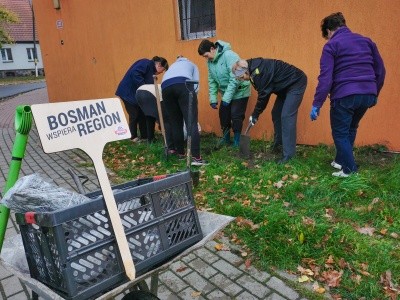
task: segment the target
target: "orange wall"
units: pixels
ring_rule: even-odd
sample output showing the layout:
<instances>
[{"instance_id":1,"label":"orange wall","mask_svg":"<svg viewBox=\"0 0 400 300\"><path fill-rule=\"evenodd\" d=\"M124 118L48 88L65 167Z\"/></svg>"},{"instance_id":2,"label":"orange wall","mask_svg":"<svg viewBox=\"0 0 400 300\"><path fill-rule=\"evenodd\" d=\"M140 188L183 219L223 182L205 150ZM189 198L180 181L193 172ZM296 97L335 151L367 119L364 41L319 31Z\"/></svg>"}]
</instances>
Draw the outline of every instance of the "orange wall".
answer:
<instances>
[{"instance_id":1,"label":"orange wall","mask_svg":"<svg viewBox=\"0 0 400 300\"><path fill-rule=\"evenodd\" d=\"M311 144L332 143L329 121L329 99L324 106L319 119L314 123L308 119L319 72L319 60L324 43L320 31L320 20L333 12L342 11L350 29L373 39L377 44L385 63L387 71L385 84L376 107L368 111L361 123L356 143L360 145L380 143L386 145L392 150L400 151L400 122L396 122L400 107L400 86L398 82L400 67L399 51L400 37L396 32L399 27L400 1L390 0L338 0L334 1L300 0L271 1L267 0L216 0L216 36L212 40L220 39L231 43L233 48L242 58L261 57L282 59L300 68L308 75L308 85L298 118L298 143ZM155 55L164 56L171 64L178 53L186 56L199 66L201 76L199 100L199 119L204 131L220 132L217 112L208 108L207 71L204 59L197 54L197 47L201 40L180 41L177 26L175 0L61 0L61 10L53 9L52 1L34 0L35 9L48 88L49 98L51 102L112 97L119 82L131 64L138 59ZM270 114L273 98L251 134L254 138L271 137L272 125ZM253 89L246 116L251 115L257 94ZM63 20L63 29L57 29L56 20Z\"/></svg>"}]
</instances>

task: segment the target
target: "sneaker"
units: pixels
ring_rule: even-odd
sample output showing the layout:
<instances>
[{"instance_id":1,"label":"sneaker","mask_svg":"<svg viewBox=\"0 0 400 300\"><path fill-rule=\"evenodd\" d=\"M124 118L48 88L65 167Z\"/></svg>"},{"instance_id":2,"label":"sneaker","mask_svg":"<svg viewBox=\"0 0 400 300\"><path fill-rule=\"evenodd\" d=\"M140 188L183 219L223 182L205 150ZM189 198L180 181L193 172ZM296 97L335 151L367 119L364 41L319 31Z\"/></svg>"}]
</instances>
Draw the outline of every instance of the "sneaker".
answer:
<instances>
[{"instance_id":1,"label":"sneaker","mask_svg":"<svg viewBox=\"0 0 400 300\"><path fill-rule=\"evenodd\" d=\"M192 157L192 160L191 165L194 166L199 166L208 165L208 161L205 160L200 157L198 158Z\"/></svg>"},{"instance_id":2,"label":"sneaker","mask_svg":"<svg viewBox=\"0 0 400 300\"><path fill-rule=\"evenodd\" d=\"M349 175L351 174L347 174L343 172L343 170L340 171L336 172L333 172L332 174L333 176L337 177L341 177L343 178L351 176Z\"/></svg>"},{"instance_id":3,"label":"sneaker","mask_svg":"<svg viewBox=\"0 0 400 300\"><path fill-rule=\"evenodd\" d=\"M135 143L140 143L141 141L139 137L136 137L130 140Z\"/></svg>"},{"instance_id":4,"label":"sneaker","mask_svg":"<svg viewBox=\"0 0 400 300\"><path fill-rule=\"evenodd\" d=\"M342 166L334 161L332 161L331 164L332 167L336 169L341 170L342 168Z\"/></svg>"},{"instance_id":5,"label":"sneaker","mask_svg":"<svg viewBox=\"0 0 400 300\"><path fill-rule=\"evenodd\" d=\"M177 151L173 149L169 149L168 151L168 155L176 155L177 153Z\"/></svg>"}]
</instances>

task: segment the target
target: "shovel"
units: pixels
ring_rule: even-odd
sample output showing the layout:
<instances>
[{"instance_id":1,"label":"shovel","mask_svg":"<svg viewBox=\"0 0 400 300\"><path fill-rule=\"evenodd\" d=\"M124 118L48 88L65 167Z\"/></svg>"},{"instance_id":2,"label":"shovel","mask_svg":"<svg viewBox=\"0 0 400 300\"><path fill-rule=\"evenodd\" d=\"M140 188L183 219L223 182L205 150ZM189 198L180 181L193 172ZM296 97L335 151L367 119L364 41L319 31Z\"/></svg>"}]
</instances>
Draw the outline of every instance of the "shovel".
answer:
<instances>
[{"instance_id":1,"label":"shovel","mask_svg":"<svg viewBox=\"0 0 400 300\"><path fill-rule=\"evenodd\" d=\"M187 133L187 168L190 172L191 177L193 181L193 185L196 186L199 182L199 171L192 171L191 168L191 143L192 125L192 121L193 117L192 113L193 101L193 94L196 90L195 85L198 85L198 81L192 80L186 80L185 84L188 91L189 91L188 112Z\"/></svg>"},{"instance_id":2,"label":"shovel","mask_svg":"<svg viewBox=\"0 0 400 300\"><path fill-rule=\"evenodd\" d=\"M168 147L166 137L164 122L162 109L161 102L160 92L158 87L156 75L153 75L155 91L157 106L159 119L159 123L161 128L161 132L163 137L164 145L164 154L166 159L168 159Z\"/></svg>"},{"instance_id":3,"label":"shovel","mask_svg":"<svg viewBox=\"0 0 400 300\"><path fill-rule=\"evenodd\" d=\"M240 136L239 152L241 156L246 158L250 157L250 137L248 134L249 131L252 127L253 125L250 121L249 124L246 129L245 134Z\"/></svg>"}]
</instances>

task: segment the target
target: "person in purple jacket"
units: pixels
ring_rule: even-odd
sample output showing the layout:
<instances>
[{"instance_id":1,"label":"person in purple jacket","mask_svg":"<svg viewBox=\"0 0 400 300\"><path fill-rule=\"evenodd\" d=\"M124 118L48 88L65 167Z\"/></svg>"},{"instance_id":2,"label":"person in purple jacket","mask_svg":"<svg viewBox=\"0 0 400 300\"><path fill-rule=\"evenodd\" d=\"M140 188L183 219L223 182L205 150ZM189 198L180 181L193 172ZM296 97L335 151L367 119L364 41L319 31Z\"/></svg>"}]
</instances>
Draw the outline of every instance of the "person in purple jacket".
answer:
<instances>
[{"instance_id":1,"label":"person in purple jacket","mask_svg":"<svg viewBox=\"0 0 400 300\"><path fill-rule=\"evenodd\" d=\"M131 134L131 139L134 143L140 141L137 129L138 125L141 136L141 139L147 139L147 131L146 120L144 115L136 100L136 92L139 87L145 84L150 84L154 83L153 75L158 75L162 73L166 70L168 70L168 63L166 59L162 57L155 56L151 60L147 59L141 59L135 62L128 70L119 84L115 94L122 100L129 117L129 127Z\"/></svg>"},{"instance_id":2,"label":"person in purple jacket","mask_svg":"<svg viewBox=\"0 0 400 300\"><path fill-rule=\"evenodd\" d=\"M384 83L385 75L385 67L376 45L372 40L359 34L354 33L346 26L346 22L342 13L338 12L325 17L321 23L322 36L328 40L323 49L320 61L320 73L310 116L312 122L319 116L319 112L329 93L331 102L330 119L333 139L336 149L336 157L331 166L340 170L331 174L334 176L341 177L347 177L358 170L353 154L353 147L359 123L366 111L377 103L377 98Z\"/></svg>"}]
</instances>

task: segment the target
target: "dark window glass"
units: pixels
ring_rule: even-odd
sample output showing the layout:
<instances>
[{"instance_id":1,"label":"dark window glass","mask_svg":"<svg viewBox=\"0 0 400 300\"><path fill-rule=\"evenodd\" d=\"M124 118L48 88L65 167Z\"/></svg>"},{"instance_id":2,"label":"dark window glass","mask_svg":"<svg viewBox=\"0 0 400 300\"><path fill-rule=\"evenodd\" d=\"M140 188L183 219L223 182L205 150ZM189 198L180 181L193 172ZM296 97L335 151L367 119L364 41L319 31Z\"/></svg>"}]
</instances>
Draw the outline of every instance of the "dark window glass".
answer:
<instances>
[{"instance_id":1,"label":"dark window glass","mask_svg":"<svg viewBox=\"0 0 400 300\"><path fill-rule=\"evenodd\" d=\"M215 18L215 0L178 0L179 13L181 30L181 36L183 40L197 39L215 36L216 25Z\"/></svg>"}]
</instances>

